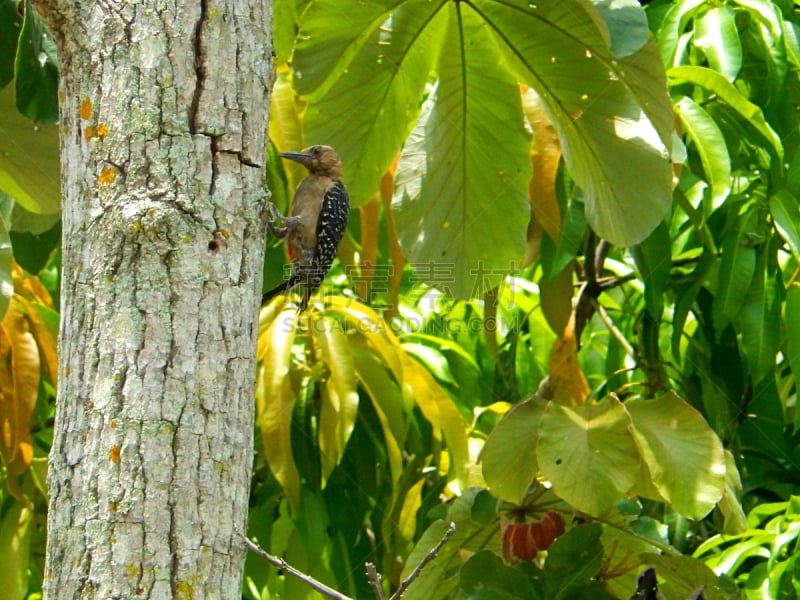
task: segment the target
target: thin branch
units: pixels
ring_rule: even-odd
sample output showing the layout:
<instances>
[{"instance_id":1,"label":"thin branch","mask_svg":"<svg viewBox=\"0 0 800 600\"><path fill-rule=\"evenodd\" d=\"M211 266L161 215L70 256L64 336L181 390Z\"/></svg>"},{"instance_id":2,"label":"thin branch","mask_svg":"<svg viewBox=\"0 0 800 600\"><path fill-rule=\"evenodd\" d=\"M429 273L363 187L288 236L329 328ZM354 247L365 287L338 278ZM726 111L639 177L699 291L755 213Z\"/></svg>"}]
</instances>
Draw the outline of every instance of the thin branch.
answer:
<instances>
[{"instance_id":1,"label":"thin branch","mask_svg":"<svg viewBox=\"0 0 800 600\"><path fill-rule=\"evenodd\" d=\"M429 551L425 555L419 563L406 579L402 581L398 588L391 597L390 600L399 600L411 583L417 578L424 567L435 558L438 552L447 540L455 533L456 529L455 523L451 522L447 530L439 542Z\"/></svg>"},{"instance_id":2,"label":"thin branch","mask_svg":"<svg viewBox=\"0 0 800 600\"><path fill-rule=\"evenodd\" d=\"M368 562L366 565L366 571L368 580L370 585L373 589L377 600L385 600L385 597L381 583L381 576L376 569L374 563Z\"/></svg>"},{"instance_id":3,"label":"thin branch","mask_svg":"<svg viewBox=\"0 0 800 600\"><path fill-rule=\"evenodd\" d=\"M612 334L617 340L629 356L635 356L635 350L622 333L616 326L613 321L604 308L595 298L592 298L591 302L601 319Z\"/></svg>"},{"instance_id":4,"label":"thin branch","mask_svg":"<svg viewBox=\"0 0 800 600\"><path fill-rule=\"evenodd\" d=\"M337 600L355 600L329 587L310 576L298 570L290 565L284 560L268 553L259 546L259 545L240 533L244 540L246 546L250 550L274 566L300 579L305 582L311 587L325 596Z\"/></svg>"}]
</instances>

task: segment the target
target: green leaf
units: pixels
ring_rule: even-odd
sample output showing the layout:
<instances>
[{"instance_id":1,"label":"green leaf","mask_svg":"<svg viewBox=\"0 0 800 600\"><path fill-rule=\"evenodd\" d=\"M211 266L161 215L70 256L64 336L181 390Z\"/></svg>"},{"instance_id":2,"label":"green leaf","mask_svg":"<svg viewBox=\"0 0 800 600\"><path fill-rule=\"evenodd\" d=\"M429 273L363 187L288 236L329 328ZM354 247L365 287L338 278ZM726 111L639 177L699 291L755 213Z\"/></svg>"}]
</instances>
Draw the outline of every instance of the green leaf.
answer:
<instances>
[{"instance_id":1,"label":"green leaf","mask_svg":"<svg viewBox=\"0 0 800 600\"><path fill-rule=\"evenodd\" d=\"M431 374L419 363L408 355L402 354L402 380L419 409L434 429L434 435L437 439L441 433L444 437L449 455L453 481L459 491L468 483L468 470L471 464L467 434L468 426L450 397L438 384Z\"/></svg>"},{"instance_id":2,"label":"green leaf","mask_svg":"<svg viewBox=\"0 0 800 600\"><path fill-rule=\"evenodd\" d=\"M358 410L359 398L357 391L357 382L353 356L350 350L348 337L337 321L326 317L321 317L314 320L312 331L314 346L320 361L327 367L327 376L321 383L321 403L318 430L323 487L334 468L341 460L354 426Z\"/></svg>"},{"instance_id":3,"label":"green leaf","mask_svg":"<svg viewBox=\"0 0 800 600\"><path fill-rule=\"evenodd\" d=\"M26 2L24 19L15 61L16 87L16 106L22 114L35 121L46 124L55 123L58 119L58 103L57 99L58 83L58 66L55 42L38 15L29 2Z\"/></svg>"},{"instance_id":4,"label":"green leaf","mask_svg":"<svg viewBox=\"0 0 800 600\"><path fill-rule=\"evenodd\" d=\"M769 106L775 105L783 93L788 67L786 48L784 43L781 11L774 1L766 0L737 0L738 5L746 8L747 12L759 26L752 28L756 35L751 38L760 42L760 48L752 54L763 54L763 65L766 71L766 88L764 92L764 103Z\"/></svg>"},{"instance_id":5,"label":"green leaf","mask_svg":"<svg viewBox=\"0 0 800 600\"><path fill-rule=\"evenodd\" d=\"M796 197L792 194L785 190L779 190L769 198L769 203L770 211L776 228L789 246L790 251L795 260L800 262L800 207Z\"/></svg>"},{"instance_id":6,"label":"green leaf","mask_svg":"<svg viewBox=\"0 0 800 600\"><path fill-rule=\"evenodd\" d=\"M742 420L739 426L739 435L740 447L746 450L754 450L758 453L767 452L773 461L793 461L787 451L786 438L784 432L784 407L778 391L774 374L771 373L753 384L752 399L747 406L747 418Z\"/></svg>"},{"instance_id":7,"label":"green leaf","mask_svg":"<svg viewBox=\"0 0 800 600\"><path fill-rule=\"evenodd\" d=\"M597 516L613 506L633 485L640 469L640 461L630 429L630 420L621 403L613 398L599 404L573 408L553 403L549 403L540 421L537 454L540 469L544 478L551 482L557 495L581 511Z\"/></svg>"},{"instance_id":8,"label":"green leaf","mask_svg":"<svg viewBox=\"0 0 800 600\"><path fill-rule=\"evenodd\" d=\"M613 55L620 58L633 54L642 48L647 42L649 38L649 31L647 17L637 0L591 0L594 6L604 20L611 38L610 49Z\"/></svg>"},{"instance_id":9,"label":"green leaf","mask_svg":"<svg viewBox=\"0 0 800 600\"><path fill-rule=\"evenodd\" d=\"M662 497L668 501L677 512L694 519L701 519L711 511L722 496L725 484L726 462L722 443L698 411L671 392L652 400L632 400L625 404L632 422L632 432L639 453L648 469L651 481Z\"/></svg>"},{"instance_id":10,"label":"green leaf","mask_svg":"<svg viewBox=\"0 0 800 600\"><path fill-rule=\"evenodd\" d=\"M402 346L405 352L414 357L423 364L441 381L453 384L456 384L448 362L444 355L437 349L421 344L410 342L404 342Z\"/></svg>"},{"instance_id":11,"label":"green leaf","mask_svg":"<svg viewBox=\"0 0 800 600\"><path fill-rule=\"evenodd\" d=\"M463 553L475 553L486 548L499 548L499 527L488 527L472 520L473 506L483 490L476 488L468 488L449 505L446 519L438 519L432 523L419 539L406 561L400 578L406 578L427 554L443 537L449 526L449 522L455 523L455 532L441 548L434 559L421 572L403 596L404 600L432 600L452 597L447 594L459 584L457 573L464 561L462 557Z\"/></svg>"},{"instance_id":12,"label":"green leaf","mask_svg":"<svg viewBox=\"0 0 800 600\"><path fill-rule=\"evenodd\" d=\"M726 470L725 485L722 498L717 506L724 517L723 532L728 535L743 533L747 528L747 520L741 505L742 489L742 484L739 472L737 468L735 459L731 451L725 450Z\"/></svg>"},{"instance_id":13,"label":"green leaf","mask_svg":"<svg viewBox=\"0 0 800 600\"><path fill-rule=\"evenodd\" d=\"M33 512L19 503L13 503L0 524L0 579L3 583L3 597L9 600L22 600L27 597L28 587L28 572L31 555L30 549L33 520Z\"/></svg>"},{"instance_id":14,"label":"green leaf","mask_svg":"<svg viewBox=\"0 0 800 600\"><path fill-rule=\"evenodd\" d=\"M40 233L21 232L13 230L9 233L14 250L14 258L21 267L30 273L37 274L46 266L54 252L61 247L61 222L56 214L54 224L44 231Z\"/></svg>"},{"instance_id":15,"label":"green leaf","mask_svg":"<svg viewBox=\"0 0 800 600\"><path fill-rule=\"evenodd\" d=\"M690 19L697 13L708 6L705 0L680 0L671 3L660 25L657 36L663 64L668 67L679 64L681 57L677 53L679 42Z\"/></svg>"},{"instance_id":16,"label":"green leaf","mask_svg":"<svg viewBox=\"0 0 800 600\"><path fill-rule=\"evenodd\" d=\"M668 227L664 221L641 243L633 246L630 250L645 286L645 306L651 317L656 321L660 320L663 309L663 295L665 287L669 279L671 268L671 241Z\"/></svg>"},{"instance_id":17,"label":"green leaf","mask_svg":"<svg viewBox=\"0 0 800 600\"><path fill-rule=\"evenodd\" d=\"M353 341L353 350L356 372L361 384L371 399L383 431L393 482L400 480L403 467L402 450L405 439L406 418L403 409L401 393L396 384L389 375L387 366L379 362L376 355L366 348L362 348L361 343Z\"/></svg>"},{"instance_id":18,"label":"green leaf","mask_svg":"<svg viewBox=\"0 0 800 600\"><path fill-rule=\"evenodd\" d=\"M480 458L484 478L493 494L513 502L521 502L538 471L536 449L538 425L546 405L543 401L534 398L516 405L496 424L482 450Z\"/></svg>"},{"instance_id":19,"label":"green leaf","mask_svg":"<svg viewBox=\"0 0 800 600\"><path fill-rule=\"evenodd\" d=\"M378 192L380 181L401 148L420 111L420 99L439 50L447 21L447 12L428 0L409 0L395 10L390 21L374 31L349 65L324 96L309 105L304 118L305 137L313 143L327 143L336 148L345 165L343 178L354 206L362 205Z\"/></svg>"},{"instance_id":20,"label":"green leaf","mask_svg":"<svg viewBox=\"0 0 800 600\"><path fill-rule=\"evenodd\" d=\"M687 133L698 153L711 189L711 203L710 210L714 210L722 204L729 195L731 188L731 168L729 152L722 132L713 118L698 104L685 95L675 105L676 111L681 120Z\"/></svg>"},{"instance_id":21,"label":"green leaf","mask_svg":"<svg viewBox=\"0 0 800 600\"><path fill-rule=\"evenodd\" d=\"M16 0L0 0L0 88L4 87L14 79L14 66L18 40L22 26L22 20L18 8L18 4Z\"/></svg>"},{"instance_id":22,"label":"green leaf","mask_svg":"<svg viewBox=\"0 0 800 600\"><path fill-rule=\"evenodd\" d=\"M395 221L398 236L410 263L423 265L438 264L439 269L418 270L418 275L425 281L456 297L477 296L496 285L524 252L529 211L526 188L529 171L528 156L529 136L524 130L520 99L516 84L498 65L500 59L496 44L475 12L463 3L448 3L449 17L448 33L439 59L439 81L403 151L396 178Z\"/></svg>"},{"instance_id":23,"label":"green leaf","mask_svg":"<svg viewBox=\"0 0 800 600\"><path fill-rule=\"evenodd\" d=\"M495 552L488 550L482 550L471 557L460 570L461 598L486 600L490 598L505 599L528 599L534 597L535 592L525 574L519 570L507 566Z\"/></svg>"},{"instance_id":24,"label":"green leaf","mask_svg":"<svg viewBox=\"0 0 800 600\"><path fill-rule=\"evenodd\" d=\"M796 316L800 314L800 285L796 281L788 289L786 295L786 300L783 309L783 322L786 329L786 341L787 345L786 356L793 373L796 381L800 381L800 319ZM800 430L800 410L796 410L794 416L794 431Z\"/></svg>"},{"instance_id":25,"label":"green leaf","mask_svg":"<svg viewBox=\"0 0 800 600\"><path fill-rule=\"evenodd\" d=\"M712 312L714 327L719 336L732 319L737 316L744 303L754 275L756 266L756 252L753 246L753 240L757 230L757 211L749 210L743 215L737 217L736 229L731 228L725 236L720 263L718 289L713 301Z\"/></svg>"},{"instance_id":26,"label":"green leaf","mask_svg":"<svg viewBox=\"0 0 800 600\"><path fill-rule=\"evenodd\" d=\"M591 5L575 2L554 1L530 3L519 0L503 3L479 0L474 3L487 23L503 41L503 47L518 78L535 89L541 97L561 141L567 166L573 178L584 190L587 220L599 235L618 245L628 246L643 240L664 216L671 202L671 170L668 150L672 144L672 107L667 96L663 69L655 43L651 41L634 54L618 60L609 50L604 31L598 28Z\"/></svg>"},{"instance_id":27,"label":"green leaf","mask_svg":"<svg viewBox=\"0 0 800 600\"><path fill-rule=\"evenodd\" d=\"M755 275L744 299L739 317L742 339L742 349L747 358L749 370L753 381L757 382L766 376L774 374L776 367L776 357L779 349L780 335L780 308L783 288L778 270L773 277L768 273L767 260L767 246L765 245L755 270Z\"/></svg>"},{"instance_id":28,"label":"green leaf","mask_svg":"<svg viewBox=\"0 0 800 600\"><path fill-rule=\"evenodd\" d=\"M767 122L760 107L748 101L723 75L705 67L687 65L674 67L667 71L667 75L670 80L670 86L680 82L688 82L702 87L713 94L726 103L757 131L772 149L777 157L782 161L784 153L782 143L780 138Z\"/></svg>"},{"instance_id":29,"label":"green leaf","mask_svg":"<svg viewBox=\"0 0 800 600\"><path fill-rule=\"evenodd\" d=\"M0 187L3 191L28 210L35 213L53 214L60 212L59 151L58 127L54 125L37 125L19 113L15 106L14 86L8 86L0 92L0 113L3 117L0 121Z\"/></svg>"},{"instance_id":30,"label":"green leaf","mask_svg":"<svg viewBox=\"0 0 800 600\"><path fill-rule=\"evenodd\" d=\"M280 64L286 63L290 58L293 49L298 26L298 15L302 8L296 0L274 0L273 7L273 45L275 53L275 59Z\"/></svg>"},{"instance_id":31,"label":"green leaf","mask_svg":"<svg viewBox=\"0 0 800 600\"><path fill-rule=\"evenodd\" d=\"M344 3L339 0L316 0L310 3L302 15L293 56L294 84L299 93L314 99L323 94L345 69L375 28L383 23L393 8L403 4L403 0L368 0Z\"/></svg>"},{"instance_id":32,"label":"green leaf","mask_svg":"<svg viewBox=\"0 0 800 600\"><path fill-rule=\"evenodd\" d=\"M660 580L659 591L667 598L686 598L695 597L697 590L703 589L703 597L707 600L728 600L736 596L721 592L722 587L720 580L714 572L700 560L689 556L669 556L654 554L646 554L641 557L646 563L655 567Z\"/></svg>"},{"instance_id":33,"label":"green leaf","mask_svg":"<svg viewBox=\"0 0 800 600\"><path fill-rule=\"evenodd\" d=\"M730 81L735 80L742 66L742 47L735 21L735 14L733 9L729 4L719 7L712 7L695 21L694 44L701 49L705 55L711 68L722 74Z\"/></svg>"},{"instance_id":34,"label":"green leaf","mask_svg":"<svg viewBox=\"0 0 800 600\"><path fill-rule=\"evenodd\" d=\"M600 541L602 526L596 523L574 527L558 538L548 550L545 566L545 579L548 598L561 599L583 597L579 592L589 584L590 580L597 572L603 562L603 547Z\"/></svg>"},{"instance_id":35,"label":"green leaf","mask_svg":"<svg viewBox=\"0 0 800 600\"><path fill-rule=\"evenodd\" d=\"M581 250L587 227L583 203L572 197L567 208L563 213L559 239L554 241L548 236L542 237L541 252L542 278L548 280L553 280L566 269Z\"/></svg>"}]
</instances>

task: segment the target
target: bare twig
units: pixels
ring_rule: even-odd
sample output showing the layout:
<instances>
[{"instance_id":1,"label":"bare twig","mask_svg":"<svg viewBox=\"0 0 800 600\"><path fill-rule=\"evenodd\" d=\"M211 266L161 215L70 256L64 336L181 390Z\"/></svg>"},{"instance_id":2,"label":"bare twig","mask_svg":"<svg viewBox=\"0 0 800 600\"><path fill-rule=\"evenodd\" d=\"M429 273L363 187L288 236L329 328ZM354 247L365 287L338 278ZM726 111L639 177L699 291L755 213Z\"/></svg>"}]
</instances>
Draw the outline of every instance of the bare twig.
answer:
<instances>
[{"instance_id":1,"label":"bare twig","mask_svg":"<svg viewBox=\"0 0 800 600\"><path fill-rule=\"evenodd\" d=\"M390 600L399 600L411 583L417 578L424 567L435 558L438 552L447 540L455 533L456 529L455 523L451 522L447 530L439 542L429 551L425 555L419 563L406 579L403 580L398 588L391 597Z\"/></svg>"},{"instance_id":2,"label":"bare twig","mask_svg":"<svg viewBox=\"0 0 800 600\"><path fill-rule=\"evenodd\" d=\"M627 340L622 333L616 326L603 306L596 299L592 299L591 302L601 319L612 334L624 349L629 356L635 356L635 350L631 344Z\"/></svg>"},{"instance_id":3,"label":"bare twig","mask_svg":"<svg viewBox=\"0 0 800 600\"><path fill-rule=\"evenodd\" d=\"M311 587L325 596L337 600L355 600L329 587L310 576L298 570L290 565L284 560L268 553L257 544L241 533L246 546L250 550L274 566L300 579L305 582Z\"/></svg>"},{"instance_id":4,"label":"bare twig","mask_svg":"<svg viewBox=\"0 0 800 600\"><path fill-rule=\"evenodd\" d=\"M376 569L374 563L368 562L366 565L366 570L369 583L373 589L377 600L385 600L385 597L381 583L381 576Z\"/></svg>"}]
</instances>

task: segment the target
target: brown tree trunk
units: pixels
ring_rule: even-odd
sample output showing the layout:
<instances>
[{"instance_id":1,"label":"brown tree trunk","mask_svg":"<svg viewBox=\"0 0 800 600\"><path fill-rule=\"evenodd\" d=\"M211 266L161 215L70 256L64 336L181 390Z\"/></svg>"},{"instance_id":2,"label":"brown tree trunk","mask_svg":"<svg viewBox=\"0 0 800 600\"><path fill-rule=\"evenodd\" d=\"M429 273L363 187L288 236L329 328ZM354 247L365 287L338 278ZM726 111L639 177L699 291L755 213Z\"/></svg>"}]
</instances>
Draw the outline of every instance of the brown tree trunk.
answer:
<instances>
[{"instance_id":1,"label":"brown tree trunk","mask_svg":"<svg viewBox=\"0 0 800 600\"><path fill-rule=\"evenodd\" d=\"M264 200L260 199L271 76L271 0L97 2L37 1L57 41L61 69L60 106L63 213L63 265L59 392L49 475L50 497L45 595L52 600L75 598L240 598L243 547L252 456L254 362L265 231Z\"/></svg>"}]
</instances>

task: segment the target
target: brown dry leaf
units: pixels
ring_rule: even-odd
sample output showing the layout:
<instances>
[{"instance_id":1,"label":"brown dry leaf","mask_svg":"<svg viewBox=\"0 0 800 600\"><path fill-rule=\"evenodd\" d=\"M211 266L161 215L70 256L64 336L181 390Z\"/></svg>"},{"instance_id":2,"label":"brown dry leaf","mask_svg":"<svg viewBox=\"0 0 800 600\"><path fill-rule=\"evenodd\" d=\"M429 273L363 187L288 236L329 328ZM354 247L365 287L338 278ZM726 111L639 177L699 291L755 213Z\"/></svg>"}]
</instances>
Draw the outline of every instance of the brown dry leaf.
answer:
<instances>
[{"instance_id":1,"label":"brown dry leaf","mask_svg":"<svg viewBox=\"0 0 800 600\"><path fill-rule=\"evenodd\" d=\"M582 406L590 391L587 380L580 368L577 355L577 342L574 331L574 318L571 318L561 338L554 341L549 361L549 371L547 393L548 399L570 406Z\"/></svg>"},{"instance_id":2,"label":"brown dry leaf","mask_svg":"<svg viewBox=\"0 0 800 600\"><path fill-rule=\"evenodd\" d=\"M399 305L399 292L405 261L404 255L396 234L392 211L392 201L394 190L394 178L400 155L398 152L389 170L384 174L380 186L380 194L386 216L388 233L391 264L389 287L389 308L384 315L385 322L390 322L396 313Z\"/></svg>"},{"instance_id":3,"label":"brown dry leaf","mask_svg":"<svg viewBox=\"0 0 800 600\"><path fill-rule=\"evenodd\" d=\"M358 296L363 300L367 301L375 271L377 258L381 204L377 194L359 208L361 229L360 276L356 286Z\"/></svg>"}]
</instances>

